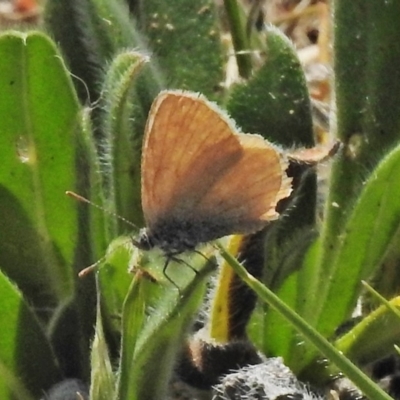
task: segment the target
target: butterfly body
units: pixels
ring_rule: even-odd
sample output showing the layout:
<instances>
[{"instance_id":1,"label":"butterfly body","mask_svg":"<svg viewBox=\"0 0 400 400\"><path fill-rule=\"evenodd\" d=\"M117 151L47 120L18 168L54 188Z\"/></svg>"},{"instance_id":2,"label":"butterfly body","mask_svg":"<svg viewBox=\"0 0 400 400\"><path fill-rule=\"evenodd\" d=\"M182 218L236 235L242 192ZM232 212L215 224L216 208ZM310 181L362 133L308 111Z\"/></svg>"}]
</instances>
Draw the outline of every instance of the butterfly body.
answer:
<instances>
[{"instance_id":1,"label":"butterfly body","mask_svg":"<svg viewBox=\"0 0 400 400\"><path fill-rule=\"evenodd\" d=\"M193 251L199 243L199 241L195 239L195 236L189 234L189 231L183 231L184 227L171 223L167 223L163 226L158 227L154 233L145 228L140 231L138 242L138 247L144 250L150 250L154 248L158 248L163 251L166 257L174 256L182 253L186 251Z\"/></svg>"},{"instance_id":2,"label":"butterfly body","mask_svg":"<svg viewBox=\"0 0 400 400\"><path fill-rule=\"evenodd\" d=\"M161 249L167 256L169 253L178 254L188 251L192 251L200 244L205 243L236 232L232 232L231 226L235 225L233 221L221 219L218 215L212 215L197 219L194 215L190 220L184 219L179 220L171 218L160 221L150 229L146 228L141 230L138 241L142 250L148 250L156 247ZM254 226L254 230L259 230L261 225Z\"/></svg>"}]
</instances>

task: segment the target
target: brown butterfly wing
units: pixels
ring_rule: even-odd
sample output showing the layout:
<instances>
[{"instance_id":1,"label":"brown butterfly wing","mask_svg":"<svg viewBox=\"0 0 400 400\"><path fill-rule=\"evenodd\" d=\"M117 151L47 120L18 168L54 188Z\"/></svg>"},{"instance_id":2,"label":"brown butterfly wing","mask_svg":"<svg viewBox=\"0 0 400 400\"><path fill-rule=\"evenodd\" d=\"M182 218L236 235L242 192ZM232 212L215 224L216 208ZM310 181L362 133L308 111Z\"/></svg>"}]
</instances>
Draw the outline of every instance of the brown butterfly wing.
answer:
<instances>
[{"instance_id":1,"label":"brown butterfly wing","mask_svg":"<svg viewBox=\"0 0 400 400\"><path fill-rule=\"evenodd\" d=\"M146 125L142 159L142 205L147 225L151 227L157 221L165 216L191 209L196 200L200 196L222 175L234 164L241 154L241 147L237 138L231 133L233 128L227 118L220 117L215 109L209 105L203 97L184 92L174 91L165 91L158 96L152 105Z\"/></svg>"},{"instance_id":2,"label":"brown butterfly wing","mask_svg":"<svg viewBox=\"0 0 400 400\"><path fill-rule=\"evenodd\" d=\"M256 135L244 134L238 134L243 151L240 160L206 193L197 207L198 214L208 215L212 209L216 216L222 216L232 233L248 233L262 228L270 220L277 219L276 205L280 200L289 196L291 192L291 179L287 177L286 172L288 165L287 161L280 151L262 138Z\"/></svg>"},{"instance_id":3,"label":"brown butterfly wing","mask_svg":"<svg viewBox=\"0 0 400 400\"><path fill-rule=\"evenodd\" d=\"M285 172L287 164L280 152L259 136L238 134L231 120L220 112L213 104L208 102L201 96L197 97L187 92L174 92L168 91L160 94L153 104L146 128L142 165L142 200L145 217L149 227L170 225L189 227L192 235L196 234L199 242L206 241L232 233L245 233L261 229L267 221L276 217L275 205L280 199L288 196L291 190L290 181Z\"/></svg>"}]
</instances>

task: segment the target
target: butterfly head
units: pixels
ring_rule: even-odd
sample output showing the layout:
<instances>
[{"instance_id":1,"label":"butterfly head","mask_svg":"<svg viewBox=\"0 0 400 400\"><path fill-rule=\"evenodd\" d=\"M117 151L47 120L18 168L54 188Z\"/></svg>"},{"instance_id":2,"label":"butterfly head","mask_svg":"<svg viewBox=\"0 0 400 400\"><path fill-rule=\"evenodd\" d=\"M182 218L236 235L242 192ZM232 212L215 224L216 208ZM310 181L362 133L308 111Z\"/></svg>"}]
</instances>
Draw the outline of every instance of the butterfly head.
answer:
<instances>
[{"instance_id":1,"label":"butterfly head","mask_svg":"<svg viewBox=\"0 0 400 400\"><path fill-rule=\"evenodd\" d=\"M157 246L151 234L150 236L146 228L144 228L140 230L137 240L134 240L134 245L141 250L147 251L152 249Z\"/></svg>"}]
</instances>

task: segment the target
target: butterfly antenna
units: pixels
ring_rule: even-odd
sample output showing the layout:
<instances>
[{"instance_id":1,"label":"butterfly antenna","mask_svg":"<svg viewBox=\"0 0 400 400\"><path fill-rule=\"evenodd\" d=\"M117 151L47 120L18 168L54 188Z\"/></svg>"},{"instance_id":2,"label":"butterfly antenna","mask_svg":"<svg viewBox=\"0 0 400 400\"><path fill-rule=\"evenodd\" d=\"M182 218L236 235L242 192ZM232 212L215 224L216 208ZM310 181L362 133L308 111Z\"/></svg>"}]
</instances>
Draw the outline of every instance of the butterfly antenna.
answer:
<instances>
[{"instance_id":1,"label":"butterfly antenna","mask_svg":"<svg viewBox=\"0 0 400 400\"><path fill-rule=\"evenodd\" d=\"M106 256L103 256L93 264L83 269L78 273L78 277L81 278L85 277L95 270L106 258Z\"/></svg>"},{"instance_id":2,"label":"butterfly antenna","mask_svg":"<svg viewBox=\"0 0 400 400\"><path fill-rule=\"evenodd\" d=\"M112 211L108 210L105 208L80 195L74 192L70 191L66 191L66 195L67 195L77 200L91 205L100 210L101 210L109 215L113 216L129 225L138 230L139 228L133 223L127 219L119 215Z\"/></svg>"},{"instance_id":3,"label":"butterfly antenna","mask_svg":"<svg viewBox=\"0 0 400 400\"><path fill-rule=\"evenodd\" d=\"M81 278L85 277L89 274L91 273L98 268L98 266L114 251L118 249L116 248L110 252L105 255L99 259L94 263L87 267L83 269L78 273L78 277Z\"/></svg>"}]
</instances>

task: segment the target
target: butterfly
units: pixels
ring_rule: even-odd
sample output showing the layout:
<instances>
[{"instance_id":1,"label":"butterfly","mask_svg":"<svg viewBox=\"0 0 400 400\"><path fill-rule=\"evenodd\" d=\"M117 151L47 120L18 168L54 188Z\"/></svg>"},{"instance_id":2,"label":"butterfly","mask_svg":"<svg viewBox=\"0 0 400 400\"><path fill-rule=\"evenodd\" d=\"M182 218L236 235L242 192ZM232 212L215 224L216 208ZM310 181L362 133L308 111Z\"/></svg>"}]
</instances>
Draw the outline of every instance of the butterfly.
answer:
<instances>
[{"instance_id":1,"label":"butterfly","mask_svg":"<svg viewBox=\"0 0 400 400\"><path fill-rule=\"evenodd\" d=\"M141 175L142 184L141 189L142 205L146 226L132 242L138 249L147 250L159 247L167 259L163 269L164 276L170 259L180 261L175 257L186 251L195 251L198 245L232 234L249 234L259 231L271 221L280 217L276 207L280 201L289 197L292 191L292 177L287 176L289 166L299 165L301 169L318 164L333 157L341 147L341 143L337 141L328 145L284 151L258 135L241 133L231 118L200 94L187 91L165 90L157 96L151 107L145 129L142 152ZM73 192L67 191L68 195L106 211L101 207ZM82 275L96 267L99 261L82 271ZM128 224L134 225L123 217L110 213Z\"/></svg>"},{"instance_id":2,"label":"butterfly","mask_svg":"<svg viewBox=\"0 0 400 400\"><path fill-rule=\"evenodd\" d=\"M193 251L200 244L233 234L248 234L262 229L270 221L278 218L277 203L291 194L291 181L286 172L289 162L283 151L258 135L241 133L233 121L214 104L201 95L192 92L167 90L160 93L152 104L146 124L142 150L141 179L142 207L146 224L135 244L141 249L148 250L156 247L161 249L168 260L185 251Z\"/></svg>"}]
</instances>

